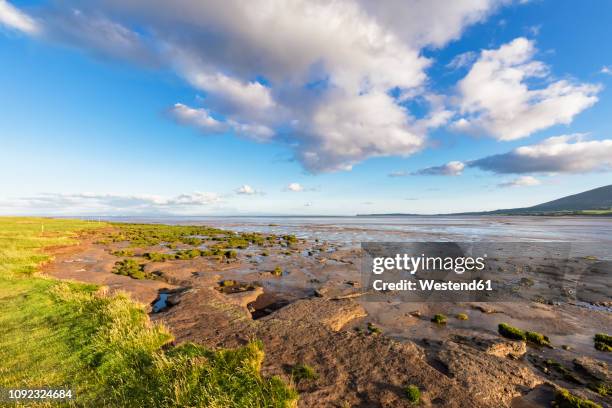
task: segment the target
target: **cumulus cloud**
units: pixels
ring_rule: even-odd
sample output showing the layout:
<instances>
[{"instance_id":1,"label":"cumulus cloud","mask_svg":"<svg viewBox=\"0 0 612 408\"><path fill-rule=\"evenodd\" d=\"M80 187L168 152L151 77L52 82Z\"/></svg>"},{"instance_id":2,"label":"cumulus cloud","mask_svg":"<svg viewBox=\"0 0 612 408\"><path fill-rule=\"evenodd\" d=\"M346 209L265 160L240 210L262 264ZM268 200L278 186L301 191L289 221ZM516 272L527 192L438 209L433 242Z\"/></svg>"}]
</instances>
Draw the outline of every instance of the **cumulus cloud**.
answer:
<instances>
[{"instance_id":1,"label":"cumulus cloud","mask_svg":"<svg viewBox=\"0 0 612 408\"><path fill-rule=\"evenodd\" d=\"M603 66L600 71L601 74L612 75L612 67L608 66Z\"/></svg>"},{"instance_id":2,"label":"cumulus cloud","mask_svg":"<svg viewBox=\"0 0 612 408\"><path fill-rule=\"evenodd\" d=\"M426 69L433 63L420 52L425 47L440 47L459 37L466 27L482 20L510 0L458 0L450 3L444 0L421 1L309 0L284 1L262 0L247 2L240 0L209 1L181 0L171 3L160 0L82 2L67 1L37 8L36 21L40 21L48 38L91 50L95 53L171 68L203 95L200 106L191 107L178 103L169 109L180 123L196 127L204 133L232 132L261 141L277 140L291 147L297 160L310 172L346 170L367 158L395 155L408 156L424 148L428 129L446 124L452 114L448 111L435 106L421 118L412 117L404 102L423 95L427 87Z\"/></svg>"},{"instance_id":3,"label":"cumulus cloud","mask_svg":"<svg viewBox=\"0 0 612 408\"><path fill-rule=\"evenodd\" d=\"M423 46L430 45L437 47L441 47L451 40L459 38L465 28L486 18L501 5L512 3L508 0L458 0L450 2L443 0L418 1L390 0L374 2L367 0L359 0L363 7L383 25L392 27L396 34L406 41Z\"/></svg>"},{"instance_id":4,"label":"cumulus cloud","mask_svg":"<svg viewBox=\"0 0 612 408\"><path fill-rule=\"evenodd\" d=\"M520 37L496 49L483 51L466 76L458 83L460 118L453 123L453 128L460 131L484 133L500 140L513 140L528 136L535 132L557 124L569 124L578 113L591 106L598 100L597 95L600 89L598 85L583 83L574 83L568 80L552 80L548 67L544 64L533 59L536 51L533 41ZM549 82L546 86L538 88L529 85L527 81L532 78Z\"/></svg>"},{"instance_id":5,"label":"cumulus cloud","mask_svg":"<svg viewBox=\"0 0 612 408\"><path fill-rule=\"evenodd\" d=\"M310 170L319 171L350 170L354 164L368 157L395 155L408 155L422 149L425 136L412 130L405 109L395 103L391 97L383 92L371 92L350 97L346 95L336 95L327 99L326 103L319 106L313 113L301 135L297 157Z\"/></svg>"},{"instance_id":6,"label":"cumulus cloud","mask_svg":"<svg viewBox=\"0 0 612 408\"><path fill-rule=\"evenodd\" d=\"M551 173L583 173L595 171L612 171L612 139L596 140L586 140L584 134L574 134L551 137L537 144L523 146L506 153L490 156L469 162L468 167L474 167L500 174Z\"/></svg>"},{"instance_id":7,"label":"cumulus cloud","mask_svg":"<svg viewBox=\"0 0 612 408\"><path fill-rule=\"evenodd\" d=\"M255 189L252 186L245 184L235 190L236 194L243 195L252 195L261 194L263 193Z\"/></svg>"},{"instance_id":8,"label":"cumulus cloud","mask_svg":"<svg viewBox=\"0 0 612 408\"><path fill-rule=\"evenodd\" d=\"M34 19L27 14L21 11L9 3L5 0L0 0L0 26L5 26L31 35L36 34L40 31L40 27Z\"/></svg>"},{"instance_id":9,"label":"cumulus cloud","mask_svg":"<svg viewBox=\"0 0 612 408\"><path fill-rule=\"evenodd\" d=\"M458 161L452 161L443 165L430 167L418 170L410 174L413 175L439 176L456 176L461 175L465 167L465 163Z\"/></svg>"},{"instance_id":10,"label":"cumulus cloud","mask_svg":"<svg viewBox=\"0 0 612 408\"><path fill-rule=\"evenodd\" d=\"M76 214L80 213L111 214L139 214L162 213L190 213L196 210L206 209L222 201L219 194L211 192L193 192L170 197L154 195L106 194L92 193L82 193L66 194L46 193L17 199L2 203L2 207L7 209L14 208L21 212L59 214L65 213Z\"/></svg>"},{"instance_id":11,"label":"cumulus cloud","mask_svg":"<svg viewBox=\"0 0 612 408\"><path fill-rule=\"evenodd\" d=\"M541 184L540 180L539 180L532 176L522 176L515 179L511 180L507 182L499 183L498 187L504 188L511 187L536 186Z\"/></svg>"},{"instance_id":12,"label":"cumulus cloud","mask_svg":"<svg viewBox=\"0 0 612 408\"><path fill-rule=\"evenodd\" d=\"M299 183L293 182L295 183L290 183L290 184L286 186L285 190L287 191L296 192L300 192L304 191L304 187Z\"/></svg>"}]
</instances>

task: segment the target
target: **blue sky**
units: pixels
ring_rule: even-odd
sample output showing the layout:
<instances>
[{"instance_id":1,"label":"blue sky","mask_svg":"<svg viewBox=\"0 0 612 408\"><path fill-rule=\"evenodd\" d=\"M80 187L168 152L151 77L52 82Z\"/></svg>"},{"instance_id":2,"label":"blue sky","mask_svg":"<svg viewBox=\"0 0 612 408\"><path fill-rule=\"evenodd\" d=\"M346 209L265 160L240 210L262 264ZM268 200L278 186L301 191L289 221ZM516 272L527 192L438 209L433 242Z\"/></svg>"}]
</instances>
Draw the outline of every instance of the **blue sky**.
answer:
<instances>
[{"instance_id":1,"label":"blue sky","mask_svg":"<svg viewBox=\"0 0 612 408\"><path fill-rule=\"evenodd\" d=\"M264 1L248 2L180 1L169 11L166 2L25 2L0 0L0 142L0 173L3 177L0 208L2 214L137 214L164 213L201 215L266 214L346 214L382 212L438 213L526 206L611 183L612 155L612 49L611 2L590 1L586 7L573 2L534 1L459 1L453 9L435 1L417 6L394 1L372 3L346 0L331 7L328 2L289 2L279 9Z\"/></svg>"}]
</instances>

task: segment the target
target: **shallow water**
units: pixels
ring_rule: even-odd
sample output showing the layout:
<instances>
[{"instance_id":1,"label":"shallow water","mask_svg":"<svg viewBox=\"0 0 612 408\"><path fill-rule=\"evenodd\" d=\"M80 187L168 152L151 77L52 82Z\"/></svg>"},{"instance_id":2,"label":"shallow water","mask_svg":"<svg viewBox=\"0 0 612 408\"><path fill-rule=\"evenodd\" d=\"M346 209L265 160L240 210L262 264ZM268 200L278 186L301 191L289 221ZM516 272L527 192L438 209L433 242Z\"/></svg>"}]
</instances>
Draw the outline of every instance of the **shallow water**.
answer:
<instances>
[{"instance_id":1,"label":"shallow water","mask_svg":"<svg viewBox=\"0 0 612 408\"><path fill-rule=\"evenodd\" d=\"M605 243L607 247L612 247L612 218L596 217L531 217L461 216L410 216L402 217L390 216L388 217L146 217L120 217L108 219L112 221L130 221L178 224L206 225L246 232L257 232L279 234L294 234L300 238L315 239L347 245L357 245L361 242L368 241L400 242L405 241L547 241L598 242Z\"/></svg>"},{"instance_id":2,"label":"shallow water","mask_svg":"<svg viewBox=\"0 0 612 408\"><path fill-rule=\"evenodd\" d=\"M163 310L168 306L167 304L167 300L170 294L168 293L159 293L159 297L158 298L153 305L153 313L157 313Z\"/></svg>"}]
</instances>

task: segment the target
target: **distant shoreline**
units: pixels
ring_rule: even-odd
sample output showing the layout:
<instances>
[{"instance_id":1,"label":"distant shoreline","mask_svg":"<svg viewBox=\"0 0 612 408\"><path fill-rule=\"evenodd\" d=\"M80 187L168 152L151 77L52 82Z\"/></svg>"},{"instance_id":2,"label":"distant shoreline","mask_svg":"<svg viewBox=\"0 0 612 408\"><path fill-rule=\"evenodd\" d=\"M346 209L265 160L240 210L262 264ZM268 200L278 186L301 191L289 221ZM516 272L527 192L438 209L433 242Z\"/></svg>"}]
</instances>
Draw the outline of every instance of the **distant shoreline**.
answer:
<instances>
[{"instance_id":1,"label":"distant shoreline","mask_svg":"<svg viewBox=\"0 0 612 408\"><path fill-rule=\"evenodd\" d=\"M585 213L581 212L569 213L510 213L485 212L479 213L480 212L439 214L414 214L406 213L361 214L357 214L356 217L443 217L466 216L480 216L503 217L507 216L518 217L524 216L553 217L575 217L579 216L592 217L612 217L612 211L608 212L602 213Z\"/></svg>"}]
</instances>

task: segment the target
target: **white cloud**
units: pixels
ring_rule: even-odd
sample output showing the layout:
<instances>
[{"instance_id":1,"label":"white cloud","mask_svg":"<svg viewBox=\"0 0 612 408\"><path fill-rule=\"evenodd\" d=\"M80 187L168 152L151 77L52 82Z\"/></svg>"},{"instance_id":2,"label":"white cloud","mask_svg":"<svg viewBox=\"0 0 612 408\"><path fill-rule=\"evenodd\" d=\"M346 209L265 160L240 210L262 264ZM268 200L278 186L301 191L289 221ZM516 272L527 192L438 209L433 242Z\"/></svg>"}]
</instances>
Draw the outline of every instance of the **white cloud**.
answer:
<instances>
[{"instance_id":1,"label":"white cloud","mask_svg":"<svg viewBox=\"0 0 612 408\"><path fill-rule=\"evenodd\" d=\"M296 192L300 192L304 191L304 187L300 184L295 182L294 183L290 183L286 188L287 191Z\"/></svg>"},{"instance_id":2,"label":"white cloud","mask_svg":"<svg viewBox=\"0 0 612 408\"><path fill-rule=\"evenodd\" d=\"M402 170L398 171L394 171L389 173L388 176L394 178L400 177L404 177L408 175L409 174L405 171Z\"/></svg>"},{"instance_id":3,"label":"white cloud","mask_svg":"<svg viewBox=\"0 0 612 408\"><path fill-rule=\"evenodd\" d=\"M416 171L412 173L412 175L443 176L456 176L461 175L465 167L465 163L458 161L452 161L448 163L440 166L435 166L422 169Z\"/></svg>"},{"instance_id":4,"label":"white cloud","mask_svg":"<svg viewBox=\"0 0 612 408\"><path fill-rule=\"evenodd\" d=\"M263 194L263 193L255 189L252 186L245 184L235 190L236 194L243 195L250 195Z\"/></svg>"},{"instance_id":5,"label":"white cloud","mask_svg":"<svg viewBox=\"0 0 612 408\"><path fill-rule=\"evenodd\" d=\"M5 0L0 0L0 24L23 32L32 35L37 34L40 30L40 28L34 19L25 13L16 8Z\"/></svg>"},{"instance_id":6,"label":"white cloud","mask_svg":"<svg viewBox=\"0 0 612 408\"><path fill-rule=\"evenodd\" d=\"M612 75L612 67L608 66L603 66L600 71L601 74Z\"/></svg>"},{"instance_id":7,"label":"white cloud","mask_svg":"<svg viewBox=\"0 0 612 408\"><path fill-rule=\"evenodd\" d=\"M177 102L169 111L172 117L179 123L190 125L195 127L205 134L215 134L232 131L239 135L259 141L267 140L274 135L274 131L266 126L255 124L239 123L232 120L228 120L223 122L212 117L207 109L203 108L193 108Z\"/></svg>"},{"instance_id":8,"label":"white cloud","mask_svg":"<svg viewBox=\"0 0 612 408\"><path fill-rule=\"evenodd\" d=\"M44 25L44 34L49 40L81 48L97 56L130 61L149 66L157 66L162 64L156 50L150 46L145 35L120 22L112 20L96 9L90 11L80 9L78 4L74 8L64 9L55 7L50 9L39 19Z\"/></svg>"},{"instance_id":9,"label":"white cloud","mask_svg":"<svg viewBox=\"0 0 612 408\"><path fill-rule=\"evenodd\" d=\"M548 173L583 173L595 171L612 171L612 139L596 140L585 140L584 134L574 134L551 137L537 144L522 146L507 153L490 156L466 163L470 167L475 167L496 173L505 174Z\"/></svg>"},{"instance_id":10,"label":"white cloud","mask_svg":"<svg viewBox=\"0 0 612 408\"><path fill-rule=\"evenodd\" d=\"M461 54L456 55L445 67L452 69L456 69L463 68L469 66L478 58L478 54L473 51L469 51Z\"/></svg>"},{"instance_id":11,"label":"white cloud","mask_svg":"<svg viewBox=\"0 0 612 408\"><path fill-rule=\"evenodd\" d=\"M498 187L504 188L509 187L514 187L533 186L540 185L541 181L532 176L522 176L515 179L505 182L498 184Z\"/></svg>"},{"instance_id":12,"label":"white cloud","mask_svg":"<svg viewBox=\"0 0 612 408\"><path fill-rule=\"evenodd\" d=\"M179 122L192 125L206 131L213 132L217 132L221 131L226 127L221 122L213 118L205 108L193 108L177 102L170 111L173 117Z\"/></svg>"},{"instance_id":13,"label":"white cloud","mask_svg":"<svg viewBox=\"0 0 612 408\"><path fill-rule=\"evenodd\" d=\"M536 50L532 41L521 37L496 49L483 51L468 73L458 84L460 113L462 117L453 123L453 127L457 130L471 132L482 132L500 140L512 140L528 136L535 132L557 124L569 124L576 115L596 102L600 86L591 84L576 84L566 80L552 81L547 65L533 59ZM550 82L545 87L537 88L528 86L527 80L534 77Z\"/></svg>"},{"instance_id":14,"label":"white cloud","mask_svg":"<svg viewBox=\"0 0 612 408\"><path fill-rule=\"evenodd\" d=\"M455 0L450 2L446 0L412 1L398 0L391 0L374 2L369 0L359 0L363 7L383 25L391 27L396 34L406 41L423 46L428 45L440 47L452 40L459 38L465 28L470 25L483 20L500 6L512 2L508 0Z\"/></svg>"},{"instance_id":15,"label":"white cloud","mask_svg":"<svg viewBox=\"0 0 612 408\"><path fill-rule=\"evenodd\" d=\"M85 214L89 213L102 214L117 214L186 213L190 213L207 209L211 206L222 202L220 195L212 192L193 192L170 197L151 195L110 194L90 193L60 194L51 193L41 194L28 197L24 197L1 203L6 212L10 213L11 208L23 213L68 214Z\"/></svg>"},{"instance_id":16,"label":"white cloud","mask_svg":"<svg viewBox=\"0 0 612 408\"><path fill-rule=\"evenodd\" d=\"M362 0L301 0L289 1L257 0L250 2L240 0L210 1L181 0L177 3L158 0L79 2L69 0L53 6L38 6L37 21L41 21L49 38L92 50L96 53L172 68L203 95L202 106L196 108L178 104L170 109L178 120L206 132L232 131L259 141L277 140L294 148L296 157L307 170L314 172L345 170L370 157L411 155L424 147L427 129L447 123L451 113L438 105L421 120L411 116L401 102L423 95L427 87L426 68L433 62L421 54L424 47L439 47L459 37L466 27L482 20L510 0L405 1L389 0L374 2ZM402 97L394 98L388 94L395 88Z\"/></svg>"},{"instance_id":17,"label":"white cloud","mask_svg":"<svg viewBox=\"0 0 612 408\"><path fill-rule=\"evenodd\" d=\"M182 60L178 69L193 86L208 93L208 98L216 108L233 115L252 115L252 111L266 111L274 108L276 104L269 88L256 81L243 81L218 72L207 72L212 69L203 64L199 64L191 60L195 57L190 56L186 56L184 51L180 50L175 50L175 55Z\"/></svg>"},{"instance_id":18,"label":"white cloud","mask_svg":"<svg viewBox=\"0 0 612 408\"><path fill-rule=\"evenodd\" d=\"M302 136L297 154L301 162L310 170L317 172L323 171L350 170L353 165L369 157L396 155L408 156L423 147L425 135L410 126L406 111L394 102L390 96L382 92L371 92L367 94L349 97L345 95L333 96L329 98L315 110L302 132Z\"/></svg>"}]
</instances>

